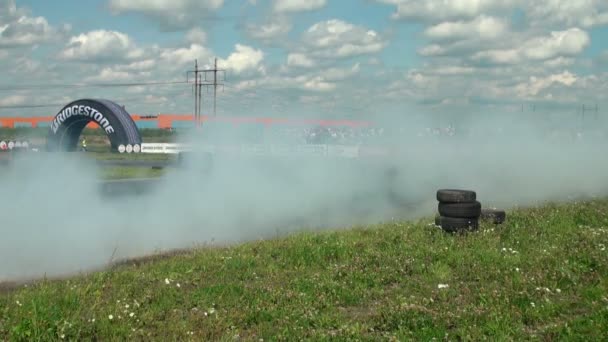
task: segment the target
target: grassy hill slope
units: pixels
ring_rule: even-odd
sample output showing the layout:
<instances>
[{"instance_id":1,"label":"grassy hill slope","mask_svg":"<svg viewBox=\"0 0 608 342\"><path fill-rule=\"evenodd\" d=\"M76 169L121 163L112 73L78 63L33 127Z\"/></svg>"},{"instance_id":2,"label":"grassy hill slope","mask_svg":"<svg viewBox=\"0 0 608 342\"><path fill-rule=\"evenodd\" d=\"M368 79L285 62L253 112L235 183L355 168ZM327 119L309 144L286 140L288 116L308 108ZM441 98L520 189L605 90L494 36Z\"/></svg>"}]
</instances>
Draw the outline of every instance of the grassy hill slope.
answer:
<instances>
[{"instance_id":1,"label":"grassy hill slope","mask_svg":"<svg viewBox=\"0 0 608 342\"><path fill-rule=\"evenodd\" d=\"M432 218L414 222L393 222L372 226L326 232L304 232L276 240L252 242L232 247L206 247L166 257L123 262L106 271L59 281L44 281L3 291L0 295L0 339L131 340L295 340L299 339L332 340L429 340L433 338L454 340L555 339L606 340L608 334L608 200L561 204L509 211L507 224L496 227L486 223L479 232L458 236L447 235L430 225Z\"/></svg>"}]
</instances>

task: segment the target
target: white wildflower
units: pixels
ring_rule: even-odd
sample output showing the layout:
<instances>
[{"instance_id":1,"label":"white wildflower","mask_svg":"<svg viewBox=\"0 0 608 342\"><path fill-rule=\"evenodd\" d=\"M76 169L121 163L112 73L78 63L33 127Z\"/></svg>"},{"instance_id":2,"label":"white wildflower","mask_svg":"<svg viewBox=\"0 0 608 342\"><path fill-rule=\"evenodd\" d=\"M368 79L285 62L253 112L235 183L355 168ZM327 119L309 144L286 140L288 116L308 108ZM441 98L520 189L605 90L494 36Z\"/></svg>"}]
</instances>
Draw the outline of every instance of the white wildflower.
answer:
<instances>
[{"instance_id":1,"label":"white wildflower","mask_svg":"<svg viewBox=\"0 0 608 342\"><path fill-rule=\"evenodd\" d=\"M438 289L444 289L449 287L449 285L447 284L438 284Z\"/></svg>"},{"instance_id":2,"label":"white wildflower","mask_svg":"<svg viewBox=\"0 0 608 342\"><path fill-rule=\"evenodd\" d=\"M130 318L134 317L135 314L132 312L129 314L129 317L132 317Z\"/></svg>"},{"instance_id":3,"label":"white wildflower","mask_svg":"<svg viewBox=\"0 0 608 342\"><path fill-rule=\"evenodd\" d=\"M171 283L169 279L167 278L165 278L165 284L168 285Z\"/></svg>"},{"instance_id":4,"label":"white wildflower","mask_svg":"<svg viewBox=\"0 0 608 342\"><path fill-rule=\"evenodd\" d=\"M108 316L109 320L113 320L114 318L115 317L111 314Z\"/></svg>"}]
</instances>

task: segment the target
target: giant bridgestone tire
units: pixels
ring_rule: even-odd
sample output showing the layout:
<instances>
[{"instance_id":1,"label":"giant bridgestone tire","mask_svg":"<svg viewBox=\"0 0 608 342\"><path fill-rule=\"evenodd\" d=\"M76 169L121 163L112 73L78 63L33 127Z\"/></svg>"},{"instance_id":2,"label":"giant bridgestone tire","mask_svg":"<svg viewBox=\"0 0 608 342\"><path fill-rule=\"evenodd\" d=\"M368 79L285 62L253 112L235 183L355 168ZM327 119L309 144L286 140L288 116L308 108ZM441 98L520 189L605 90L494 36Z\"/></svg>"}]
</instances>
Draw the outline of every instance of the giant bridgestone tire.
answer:
<instances>
[{"instance_id":1,"label":"giant bridgestone tire","mask_svg":"<svg viewBox=\"0 0 608 342\"><path fill-rule=\"evenodd\" d=\"M439 203L438 208L439 214L444 217L461 218L478 218L481 214L481 203L477 201L473 202L463 203Z\"/></svg>"},{"instance_id":2,"label":"giant bridgestone tire","mask_svg":"<svg viewBox=\"0 0 608 342\"><path fill-rule=\"evenodd\" d=\"M482 209L480 217L483 221L484 220L492 221L493 224L503 224L506 219L506 213L504 210L492 209Z\"/></svg>"},{"instance_id":3,"label":"giant bridgestone tire","mask_svg":"<svg viewBox=\"0 0 608 342\"><path fill-rule=\"evenodd\" d=\"M107 136L110 142L112 151L117 151L120 145L141 146L142 140L137 126L128 112L122 107L112 101L101 99L82 99L74 101L67 105L56 115L51 123L47 139L47 150L60 152L65 151L76 151L78 148L78 141L82 132L90 122L94 122L98 124Z\"/></svg>"},{"instance_id":4,"label":"giant bridgestone tire","mask_svg":"<svg viewBox=\"0 0 608 342\"><path fill-rule=\"evenodd\" d=\"M465 203L472 202L476 201L476 194L474 191L466 190L442 189L437 191L436 197L439 202L446 203Z\"/></svg>"},{"instance_id":5,"label":"giant bridgestone tire","mask_svg":"<svg viewBox=\"0 0 608 342\"><path fill-rule=\"evenodd\" d=\"M441 227L444 231L449 232L456 232L470 230L477 230L479 227L479 223L478 219L474 218L455 218L449 217L437 216L435 219L435 224Z\"/></svg>"}]
</instances>

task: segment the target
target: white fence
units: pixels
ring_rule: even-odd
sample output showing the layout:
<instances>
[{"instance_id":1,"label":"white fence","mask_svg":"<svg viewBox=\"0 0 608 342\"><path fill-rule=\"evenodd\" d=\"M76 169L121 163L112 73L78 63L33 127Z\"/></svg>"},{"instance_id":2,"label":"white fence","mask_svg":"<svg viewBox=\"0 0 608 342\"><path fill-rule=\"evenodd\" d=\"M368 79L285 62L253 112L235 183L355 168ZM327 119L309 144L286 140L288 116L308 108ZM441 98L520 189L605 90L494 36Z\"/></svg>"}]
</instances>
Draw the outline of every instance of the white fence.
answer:
<instances>
[{"instance_id":1,"label":"white fence","mask_svg":"<svg viewBox=\"0 0 608 342\"><path fill-rule=\"evenodd\" d=\"M355 158L359 157L359 146L339 145L280 145L246 144L241 145L203 145L195 147L197 151L206 152L216 154L222 154L248 156L273 156L278 157L301 156L328 157ZM143 143L141 146L141 153L172 154L176 154L182 151L192 151L192 146L188 144L166 143Z\"/></svg>"}]
</instances>

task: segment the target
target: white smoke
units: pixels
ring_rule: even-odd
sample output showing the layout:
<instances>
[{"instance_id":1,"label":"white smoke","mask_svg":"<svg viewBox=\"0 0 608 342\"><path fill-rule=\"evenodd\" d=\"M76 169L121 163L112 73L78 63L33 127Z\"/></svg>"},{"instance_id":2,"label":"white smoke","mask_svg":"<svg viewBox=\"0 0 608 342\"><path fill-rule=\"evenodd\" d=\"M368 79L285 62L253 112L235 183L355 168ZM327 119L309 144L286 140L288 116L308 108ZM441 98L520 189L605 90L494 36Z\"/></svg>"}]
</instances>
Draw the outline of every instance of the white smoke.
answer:
<instances>
[{"instance_id":1,"label":"white smoke","mask_svg":"<svg viewBox=\"0 0 608 342\"><path fill-rule=\"evenodd\" d=\"M0 281L69 274L105 266L112 259L140 256L160 250L187 248L206 243L222 244L276 236L302 228L344 227L393 219L409 219L433 214L436 210L435 191L440 188L460 188L476 190L483 206L511 207L547 200L567 200L572 196L606 195L608 162L603 157L607 139L599 127L578 138L572 121L559 122L554 128L568 134L554 137L533 121L504 115L504 119L468 120L458 127L453 137L419 136L431 123L418 119L380 122L388 127L404 126L405 130L392 135L385 144L399 153L395 157L358 160L318 158L253 158L241 160L225 156L215 158L210 172L205 172L204 158L195 158L189 168L171 170L153 190L143 196L111 199L99 194L98 170L94 163L74 154L35 154L17 159L13 165L0 171L0 216ZM185 138L200 145L198 134Z\"/></svg>"}]
</instances>

